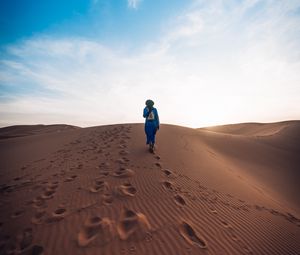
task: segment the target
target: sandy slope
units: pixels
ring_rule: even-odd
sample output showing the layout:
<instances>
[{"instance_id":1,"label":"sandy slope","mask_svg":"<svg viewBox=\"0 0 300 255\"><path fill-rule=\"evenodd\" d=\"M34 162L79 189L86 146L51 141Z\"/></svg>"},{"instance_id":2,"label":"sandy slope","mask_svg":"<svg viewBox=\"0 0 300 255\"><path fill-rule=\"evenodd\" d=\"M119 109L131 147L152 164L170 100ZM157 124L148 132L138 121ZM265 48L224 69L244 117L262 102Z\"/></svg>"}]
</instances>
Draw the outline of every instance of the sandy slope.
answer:
<instances>
[{"instance_id":1,"label":"sandy slope","mask_svg":"<svg viewBox=\"0 0 300 255\"><path fill-rule=\"evenodd\" d=\"M142 124L115 125L80 129L72 127L58 126L32 132L37 127L26 127L26 136L11 137L23 133L17 128L6 129L0 141L0 206L0 254L179 254L300 254L300 248L300 205L297 184L299 177L299 122L285 122L283 129L281 124L259 127L244 124L243 129L225 128L197 130L163 124L158 135L157 154L151 154L146 150Z\"/></svg>"},{"instance_id":2,"label":"sandy slope","mask_svg":"<svg viewBox=\"0 0 300 255\"><path fill-rule=\"evenodd\" d=\"M300 202L299 191L299 187L300 173L299 169L300 163L300 121L288 121L268 124L252 123L220 126L206 129L215 133L205 131L204 129L200 129L203 134L201 138L208 145L220 154L221 157L234 165L237 171L241 171L248 177L256 181L257 186L266 191L275 199L292 208L299 211Z\"/></svg>"},{"instance_id":3,"label":"sandy slope","mask_svg":"<svg viewBox=\"0 0 300 255\"><path fill-rule=\"evenodd\" d=\"M6 139L16 137L20 137L37 134L53 133L54 132L56 133L69 130L78 129L79 127L67 125L44 125L40 124L42 125L19 125L1 128L0 131L0 139Z\"/></svg>"}]
</instances>

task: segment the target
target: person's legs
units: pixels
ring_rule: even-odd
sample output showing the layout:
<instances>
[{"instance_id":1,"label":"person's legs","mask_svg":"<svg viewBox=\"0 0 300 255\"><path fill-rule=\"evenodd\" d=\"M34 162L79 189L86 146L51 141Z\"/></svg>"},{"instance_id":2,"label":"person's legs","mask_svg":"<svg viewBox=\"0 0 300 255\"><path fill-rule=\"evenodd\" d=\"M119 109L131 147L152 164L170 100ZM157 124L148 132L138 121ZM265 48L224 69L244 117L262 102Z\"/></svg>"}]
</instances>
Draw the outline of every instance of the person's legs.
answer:
<instances>
[{"instance_id":1,"label":"person's legs","mask_svg":"<svg viewBox=\"0 0 300 255\"><path fill-rule=\"evenodd\" d=\"M152 152L154 151L155 137L155 133L156 129L154 125L152 125L150 134L149 138L150 142L150 151Z\"/></svg>"},{"instance_id":2,"label":"person's legs","mask_svg":"<svg viewBox=\"0 0 300 255\"><path fill-rule=\"evenodd\" d=\"M149 122L151 123L146 123L145 127L145 131L147 139L146 144L149 144L149 149L152 153L153 151L154 146L155 142L155 133L156 129L154 125L154 123Z\"/></svg>"},{"instance_id":3,"label":"person's legs","mask_svg":"<svg viewBox=\"0 0 300 255\"><path fill-rule=\"evenodd\" d=\"M150 136L151 131L150 126L146 124L145 127L146 141L147 146L150 142L151 141Z\"/></svg>"},{"instance_id":4,"label":"person's legs","mask_svg":"<svg viewBox=\"0 0 300 255\"><path fill-rule=\"evenodd\" d=\"M155 137L156 135L154 131L152 138L152 143L155 144Z\"/></svg>"}]
</instances>

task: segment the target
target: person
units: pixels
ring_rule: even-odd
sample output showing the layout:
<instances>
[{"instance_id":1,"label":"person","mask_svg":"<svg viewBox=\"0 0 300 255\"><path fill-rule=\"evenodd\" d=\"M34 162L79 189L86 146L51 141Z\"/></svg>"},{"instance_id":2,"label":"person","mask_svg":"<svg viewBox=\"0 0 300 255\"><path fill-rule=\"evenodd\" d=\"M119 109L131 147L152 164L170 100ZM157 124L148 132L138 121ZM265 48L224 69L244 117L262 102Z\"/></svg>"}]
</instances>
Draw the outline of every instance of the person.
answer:
<instances>
[{"instance_id":1,"label":"person","mask_svg":"<svg viewBox=\"0 0 300 255\"><path fill-rule=\"evenodd\" d=\"M145 102L146 106L143 112L143 116L145 119L145 128L146 138L146 142L147 146L149 143L149 151L153 153L154 152L155 138L156 133L159 128L160 123L159 122L159 118L158 114L157 109L152 106L154 106L154 102L151 100L149 99Z\"/></svg>"}]
</instances>

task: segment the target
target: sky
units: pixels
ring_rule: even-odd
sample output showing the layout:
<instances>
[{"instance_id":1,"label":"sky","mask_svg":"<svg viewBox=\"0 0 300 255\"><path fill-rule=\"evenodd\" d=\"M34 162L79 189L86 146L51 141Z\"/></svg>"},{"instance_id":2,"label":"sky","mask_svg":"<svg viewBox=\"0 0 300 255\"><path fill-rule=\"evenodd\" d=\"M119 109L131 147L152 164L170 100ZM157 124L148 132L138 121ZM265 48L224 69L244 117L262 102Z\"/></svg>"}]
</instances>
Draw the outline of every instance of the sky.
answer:
<instances>
[{"instance_id":1,"label":"sky","mask_svg":"<svg viewBox=\"0 0 300 255\"><path fill-rule=\"evenodd\" d=\"M0 127L24 124L53 124L62 123L84 127L111 124L144 122L142 112L147 99L154 100L161 122L195 128L214 125L245 122L271 122L294 119L300 119L300 0L290 0L283 1L273 0L86 0L0 0Z\"/></svg>"}]
</instances>

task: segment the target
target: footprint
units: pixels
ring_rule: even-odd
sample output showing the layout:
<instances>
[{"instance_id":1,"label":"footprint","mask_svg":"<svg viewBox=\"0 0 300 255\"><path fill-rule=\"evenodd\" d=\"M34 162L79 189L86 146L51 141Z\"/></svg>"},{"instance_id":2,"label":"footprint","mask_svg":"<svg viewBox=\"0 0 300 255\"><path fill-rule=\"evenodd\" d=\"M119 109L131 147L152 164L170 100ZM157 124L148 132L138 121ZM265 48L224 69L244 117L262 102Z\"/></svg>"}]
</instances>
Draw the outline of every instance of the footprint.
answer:
<instances>
[{"instance_id":1,"label":"footprint","mask_svg":"<svg viewBox=\"0 0 300 255\"><path fill-rule=\"evenodd\" d=\"M102 195L103 201L103 203L106 205L110 205L113 201L113 196L110 194L104 194Z\"/></svg>"},{"instance_id":2,"label":"footprint","mask_svg":"<svg viewBox=\"0 0 300 255\"><path fill-rule=\"evenodd\" d=\"M120 142L121 145L124 144L122 145L126 144L126 141L122 139Z\"/></svg>"},{"instance_id":3,"label":"footprint","mask_svg":"<svg viewBox=\"0 0 300 255\"><path fill-rule=\"evenodd\" d=\"M160 163L158 162L156 162L155 165L160 168L162 167Z\"/></svg>"},{"instance_id":4,"label":"footprint","mask_svg":"<svg viewBox=\"0 0 300 255\"><path fill-rule=\"evenodd\" d=\"M56 190L58 187L58 183L54 182L56 183L51 183L47 185L47 189L50 190Z\"/></svg>"},{"instance_id":5,"label":"footprint","mask_svg":"<svg viewBox=\"0 0 300 255\"><path fill-rule=\"evenodd\" d=\"M48 223L52 223L60 221L64 219L66 215L66 209L64 208L60 208L56 210L52 213L52 215L45 221Z\"/></svg>"},{"instance_id":6,"label":"footprint","mask_svg":"<svg viewBox=\"0 0 300 255\"><path fill-rule=\"evenodd\" d=\"M166 176L170 177L169 176L173 174L172 171L171 171L167 169L163 170L163 172Z\"/></svg>"},{"instance_id":7,"label":"footprint","mask_svg":"<svg viewBox=\"0 0 300 255\"><path fill-rule=\"evenodd\" d=\"M125 162L129 162L130 160L128 158L124 157L122 158Z\"/></svg>"},{"instance_id":8,"label":"footprint","mask_svg":"<svg viewBox=\"0 0 300 255\"><path fill-rule=\"evenodd\" d=\"M96 180L95 183L94 187L92 187L88 190L90 190L90 192L94 193L103 192L107 190L108 190L108 183L102 180Z\"/></svg>"},{"instance_id":9,"label":"footprint","mask_svg":"<svg viewBox=\"0 0 300 255\"><path fill-rule=\"evenodd\" d=\"M122 168L114 172L113 176L121 178L125 178L130 177L134 175L134 171L130 169L126 168L128 169L124 168Z\"/></svg>"},{"instance_id":10,"label":"footprint","mask_svg":"<svg viewBox=\"0 0 300 255\"><path fill-rule=\"evenodd\" d=\"M120 158L115 161L120 164L125 164L125 160L121 158Z\"/></svg>"},{"instance_id":11,"label":"footprint","mask_svg":"<svg viewBox=\"0 0 300 255\"><path fill-rule=\"evenodd\" d=\"M96 179L95 182L96 185L102 186L106 184L106 182L100 179Z\"/></svg>"},{"instance_id":12,"label":"footprint","mask_svg":"<svg viewBox=\"0 0 300 255\"><path fill-rule=\"evenodd\" d=\"M41 198L44 199L49 199L53 198L53 197L55 193L55 191L51 189L47 189L42 195Z\"/></svg>"},{"instance_id":13,"label":"footprint","mask_svg":"<svg viewBox=\"0 0 300 255\"><path fill-rule=\"evenodd\" d=\"M112 225L111 221L107 218L101 218L97 216L95 216L87 219L79 233L78 236L77 241L78 239L78 245L81 247L85 247L88 245L97 238L98 235L101 235L101 238L98 239L103 243L103 242L107 242L109 238L112 234L113 233L112 229Z\"/></svg>"},{"instance_id":14,"label":"footprint","mask_svg":"<svg viewBox=\"0 0 300 255\"><path fill-rule=\"evenodd\" d=\"M47 205L45 201L42 197L43 196L39 196L33 200L32 203L33 203L33 207L38 208L43 208L47 207Z\"/></svg>"},{"instance_id":15,"label":"footprint","mask_svg":"<svg viewBox=\"0 0 300 255\"><path fill-rule=\"evenodd\" d=\"M104 177L108 176L109 174L109 172L107 171L100 171L100 175Z\"/></svg>"},{"instance_id":16,"label":"footprint","mask_svg":"<svg viewBox=\"0 0 300 255\"><path fill-rule=\"evenodd\" d=\"M15 190L13 189L15 189L13 185L4 185L6 184L0 186L0 193L9 193L13 191Z\"/></svg>"},{"instance_id":17,"label":"footprint","mask_svg":"<svg viewBox=\"0 0 300 255\"><path fill-rule=\"evenodd\" d=\"M198 237L194 230L188 223L184 222L182 222L179 228L180 233L187 242L200 248L207 248L207 244L206 243L203 239Z\"/></svg>"},{"instance_id":18,"label":"footprint","mask_svg":"<svg viewBox=\"0 0 300 255\"><path fill-rule=\"evenodd\" d=\"M222 225L226 228L229 228L230 227L229 223L225 222L227 221L221 220Z\"/></svg>"},{"instance_id":19,"label":"footprint","mask_svg":"<svg viewBox=\"0 0 300 255\"><path fill-rule=\"evenodd\" d=\"M118 153L121 155L128 155L129 153L129 151L127 150L122 150Z\"/></svg>"},{"instance_id":20,"label":"footprint","mask_svg":"<svg viewBox=\"0 0 300 255\"><path fill-rule=\"evenodd\" d=\"M138 237L142 236L146 236L148 230L152 229L151 228L147 218L144 214L135 212L126 208L123 208L120 219L117 226L117 231L121 240L126 240L135 233L136 233Z\"/></svg>"},{"instance_id":21,"label":"footprint","mask_svg":"<svg viewBox=\"0 0 300 255\"><path fill-rule=\"evenodd\" d=\"M170 190L174 190L173 183L168 181L163 181L162 184L165 189Z\"/></svg>"},{"instance_id":22,"label":"footprint","mask_svg":"<svg viewBox=\"0 0 300 255\"><path fill-rule=\"evenodd\" d=\"M28 228L24 229L22 234L20 238L20 249L21 251L24 250L29 247L32 243L33 237L33 233L31 232L33 232L32 228Z\"/></svg>"},{"instance_id":23,"label":"footprint","mask_svg":"<svg viewBox=\"0 0 300 255\"><path fill-rule=\"evenodd\" d=\"M135 195L137 191L135 187L133 187L130 183L126 183L122 185L119 188L120 193L127 196L135 196Z\"/></svg>"},{"instance_id":24,"label":"footprint","mask_svg":"<svg viewBox=\"0 0 300 255\"><path fill-rule=\"evenodd\" d=\"M284 214L282 215L285 219L294 224L300 227L300 219L299 219L292 214L291 213L287 213L286 215Z\"/></svg>"},{"instance_id":25,"label":"footprint","mask_svg":"<svg viewBox=\"0 0 300 255\"><path fill-rule=\"evenodd\" d=\"M181 195L177 194L174 196L174 198L176 203L180 205L184 205L182 206L186 205L186 203L184 199Z\"/></svg>"},{"instance_id":26,"label":"footprint","mask_svg":"<svg viewBox=\"0 0 300 255\"><path fill-rule=\"evenodd\" d=\"M31 222L34 224L38 224L36 225L41 224L43 223L43 219L46 214L46 212L42 210L41 211L37 211L33 217L32 216Z\"/></svg>"},{"instance_id":27,"label":"footprint","mask_svg":"<svg viewBox=\"0 0 300 255\"><path fill-rule=\"evenodd\" d=\"M74 176L71 176L64 180L64 182L71 182L75 180L76 177L77 179L77 175L72 175Z\"/></svg>"},{"instance_id":28,"label":"footprint","mask_svg":"<svg viewBox=\"0 0 300 255\"><path fill-rule=\"evenodd\" d=\"M56 217L64 217L66 212L66 209L64 208L60 208L58 209L53 212L53 216Z\"/></svg>"},{"instance_id":29,"label":"footprint","mask_svg":"<svg viewBox=\"0 0 300 255\"><path fill-rule=\"evenodd\" d=\"M277 216L281 215L281 213L273 209L269 209L268 211L272 214Z\"/></svg>"},{"instance_id":30,"label":"footprint","mask_svg":"<svg viewBox=\"0 0 300 255\"><path fill-rule=\"evenodd\" d=\"M210 212L216 214L218 213L217 210L216 210L212 208L210 208Z\"/></svg>"},{"instance_id":31,"label":"footprint","mask_svg":"<svg viewBox=\"0 0 300 255\"><path fill-rule=\"evenodd\" d=\"M25 210L23 209L22 209L15 211L11 216L11 218L17 218L21 216L23 213L24 215Z\"/></svg>"}]
</instances>

